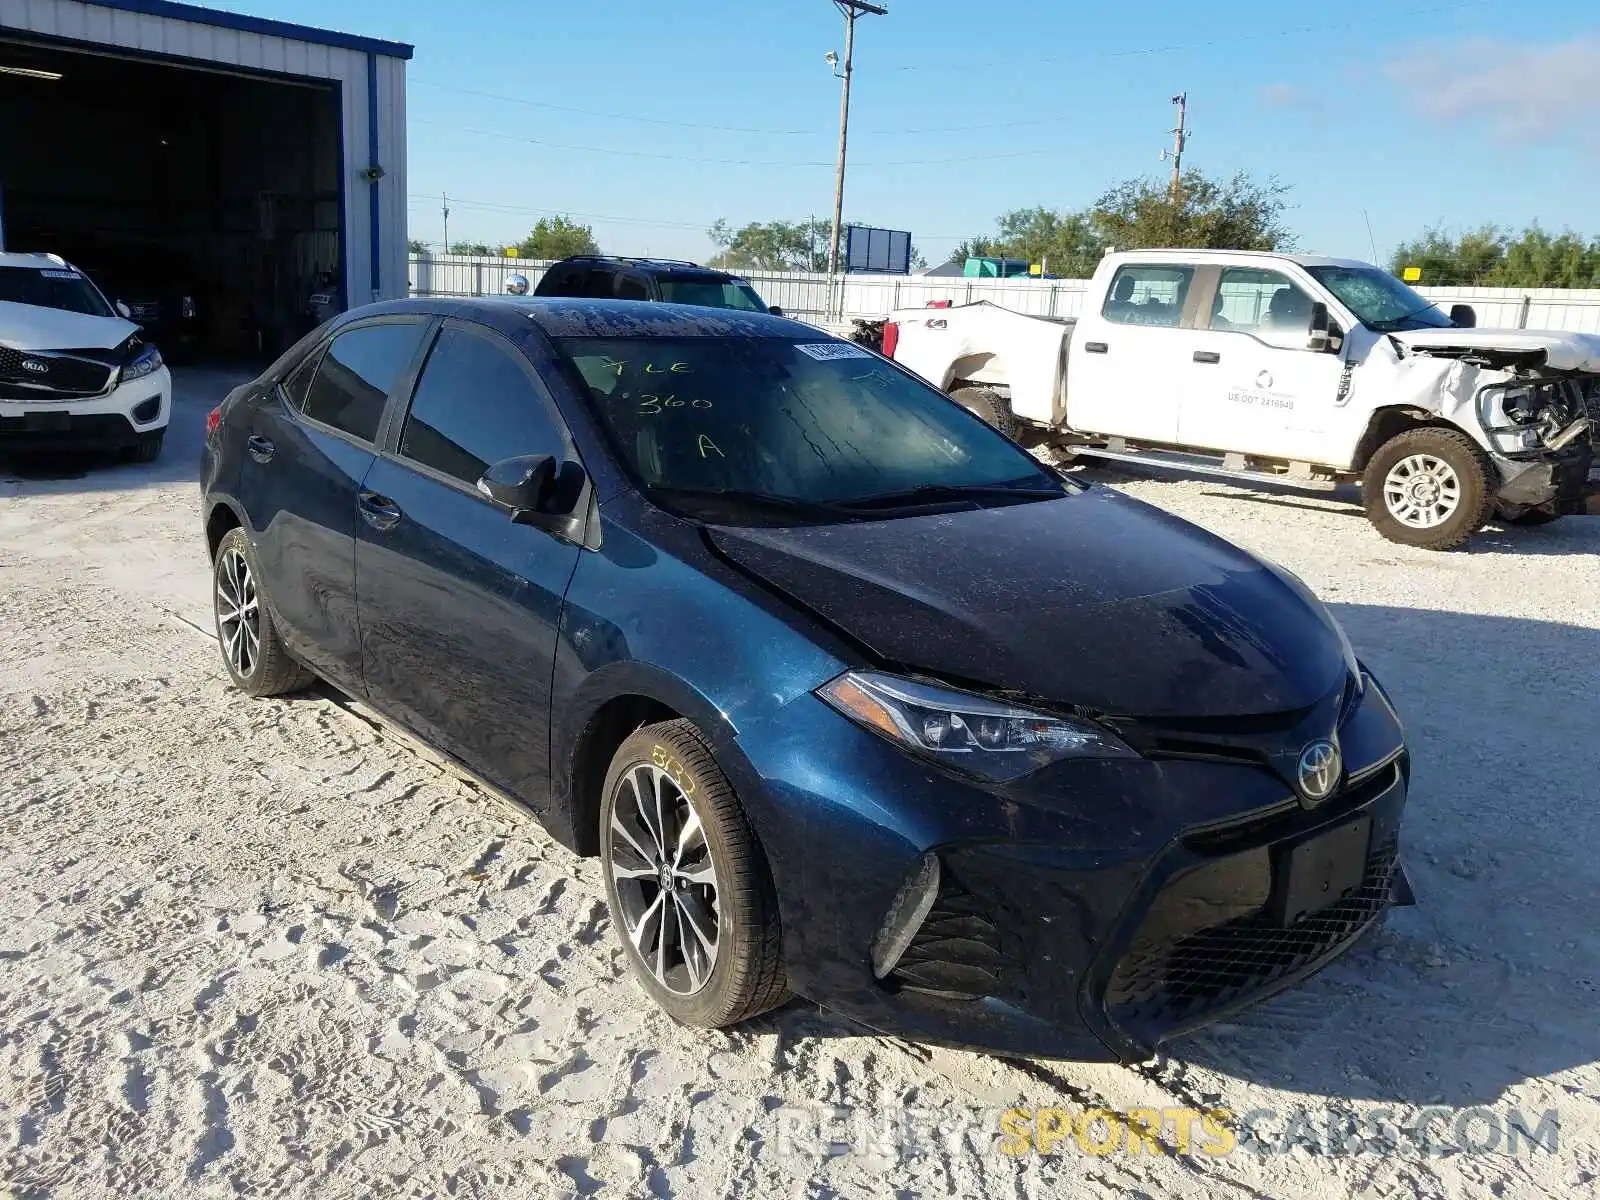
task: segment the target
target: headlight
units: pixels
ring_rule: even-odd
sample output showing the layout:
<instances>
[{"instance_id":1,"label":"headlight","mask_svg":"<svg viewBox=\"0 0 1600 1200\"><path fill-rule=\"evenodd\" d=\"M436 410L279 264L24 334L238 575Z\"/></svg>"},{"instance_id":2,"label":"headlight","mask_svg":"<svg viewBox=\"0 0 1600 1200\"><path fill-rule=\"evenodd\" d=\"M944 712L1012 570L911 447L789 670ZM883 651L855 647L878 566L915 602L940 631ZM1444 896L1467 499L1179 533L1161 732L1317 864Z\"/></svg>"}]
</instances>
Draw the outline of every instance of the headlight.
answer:
<instances>
[{"instance_id":1,"label":"headlight","mask_svg":"<svg viewBox=\"0 0 1600 1200\"><path fill-rule=\"evenodd\" d=\"M819 689L817 694L843 715L911 751L996 780L1012 780L1062 758L1134 758L1138 755L1112 734L1088 721L1060 717L995 701L979 695L870 671L849 671Z\"/></svg>"},{"instance_id":2,"label":"headlight","mask_svg":"<svg viewBox=\"0 0 1600 1200\"><path fill-rule=\"evenodd\" d=\"M121 382L125 383L145 377L153 373L163 365L163 361L156 347L149 344L121 369Z\"/></svg>"}]
</instances>

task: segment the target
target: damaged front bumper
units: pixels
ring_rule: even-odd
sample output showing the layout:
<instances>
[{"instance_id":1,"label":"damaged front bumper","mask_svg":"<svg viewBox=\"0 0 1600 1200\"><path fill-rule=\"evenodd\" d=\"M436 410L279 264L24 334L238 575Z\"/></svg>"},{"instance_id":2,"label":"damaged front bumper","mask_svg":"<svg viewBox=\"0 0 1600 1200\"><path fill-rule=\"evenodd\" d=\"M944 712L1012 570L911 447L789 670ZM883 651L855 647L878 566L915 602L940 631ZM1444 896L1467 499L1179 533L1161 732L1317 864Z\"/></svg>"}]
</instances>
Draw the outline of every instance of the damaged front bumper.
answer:
<instances>
[{"instance_id":1,"label":"damaged front bumper","mask_svg":"<svg viewBox=\"0 0 1600 1200\"><path fill-rule=\"evenodd\" d=\"M1515 458L1499 455L1492 455L1500 476L1500 486L1496 493L1497 503L1523 509L1547 507L1557 514L1600 514L1600 480L1590 479L1595 455L1588 437L1584 436L1568 444L1556 453L1547 452L1538 458Z\"/></svg>"}]
</instances>

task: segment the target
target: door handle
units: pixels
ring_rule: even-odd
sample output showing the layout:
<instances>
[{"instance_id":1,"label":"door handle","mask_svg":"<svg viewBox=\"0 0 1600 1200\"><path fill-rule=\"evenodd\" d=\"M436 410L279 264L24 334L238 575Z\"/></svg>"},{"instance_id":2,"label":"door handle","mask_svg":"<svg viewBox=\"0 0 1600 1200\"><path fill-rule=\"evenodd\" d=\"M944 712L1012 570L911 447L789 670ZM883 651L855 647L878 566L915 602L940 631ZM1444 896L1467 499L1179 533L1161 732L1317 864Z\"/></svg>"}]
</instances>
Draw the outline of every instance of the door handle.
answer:
<instances>
[{"instance_id":1,"label":"door handle","mask_svg":"<svg viewBox=\"0 0 1600 1200\"><path fill-rule=\"evenodd\" d=\"M383 531L393 528L401 519L403 514L398 506L389 498L367 491L363 491L358 494L358 509L363 519L375 530Z\"/></svg>"},{"instance_id":2,"label":"door handle","mask_svg":"<svg viewBox=\"0 0 1600 1200\"><path fill-rule=\"evenodd\" d=\"M1212 351L1197 350L1193 352L1193 361L1197 363L1212 364L1216 364L1220 362L1220 353Z\"/></svg>"},{"instance_id":3,"label":"door handle","mask_svg":"<svg viewBox=\"0 0 1600 1200\"><path fill-rule=\"evenodd\" d=\"M275 454L275 445L271 440L259 435L251 435L247 441L247 449L251 457L259 463L268 463Z\"/></svg>"},{"instance_id":4,"label":"door handle","mask_svg":"<svg viewBox=\"0 0 1600 1200\"><path fill-rule=\"evenodd\" d=\"M1086 353L1104 354L1108 353L1108 347L1107 343L1094 341L1094 342L1085 342L1084 349Z\"/></svg>"}]
</instances>

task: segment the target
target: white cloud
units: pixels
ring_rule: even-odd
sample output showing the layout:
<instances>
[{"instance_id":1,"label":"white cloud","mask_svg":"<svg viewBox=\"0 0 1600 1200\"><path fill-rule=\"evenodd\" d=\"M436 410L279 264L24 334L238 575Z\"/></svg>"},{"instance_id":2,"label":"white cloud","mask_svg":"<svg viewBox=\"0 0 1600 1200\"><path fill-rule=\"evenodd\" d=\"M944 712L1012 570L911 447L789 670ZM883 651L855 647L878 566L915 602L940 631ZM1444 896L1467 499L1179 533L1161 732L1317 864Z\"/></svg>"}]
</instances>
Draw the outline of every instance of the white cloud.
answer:
<instances>
[{"instance_id":1,"label":"white cloud","mask_svg":"<svg viewBox=\"0 0 1600 1200\"><path fill-rule=\"evenodd\" d=\"M1486 39L1421 44L1389 61L1386 75L1407 93L1424 114L1443 122L1486 122L1496 135L1508 141L1548 140L1576 127L1591 133L1600 110L1600 35L1587 34L1565 42L1542 44L1512 44Z\"/></svg>"},{"instance_id":2,"label":"white cloud","mask_svg":"<svg viewBox=\"0 0 1600 1200\"><path fill-rule=\"evenodd\" d=\"M1308 108L1317 107L1318 101L1310 93L1291 83L1277 82L1264 86L1260 91L1260 97L1263 103L1272 108Z\"/></svg>"}]
</instances>

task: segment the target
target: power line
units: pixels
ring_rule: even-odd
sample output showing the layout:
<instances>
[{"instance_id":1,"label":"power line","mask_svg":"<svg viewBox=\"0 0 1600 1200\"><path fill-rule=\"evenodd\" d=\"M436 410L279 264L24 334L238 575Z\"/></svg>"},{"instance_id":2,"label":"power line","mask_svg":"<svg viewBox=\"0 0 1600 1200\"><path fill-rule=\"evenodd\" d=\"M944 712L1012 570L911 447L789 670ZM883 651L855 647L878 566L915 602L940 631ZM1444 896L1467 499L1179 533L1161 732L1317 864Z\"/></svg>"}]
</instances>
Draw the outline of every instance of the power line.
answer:
<instances>
[{"instance_id":1,"label":"power line","mask_svg":"<svg viewBox=\"0 0 1600 1200\"><path fill-rule=\"evenodd\" d=\"M575 152L601 154L625 157L704 164L773 167L829 167L837 164L826 160L775 160L714 158L566 143L490 130L458 126L453 123L409 117L410 124L447 125L457 133L465 133ZM858 167L901 167L975 162L1054 154L1068 152L1058 147L1038 147L1025 150L984 154L961 154L948 157L860 162L853 164Z\"/></svg>"}]
</instances>

